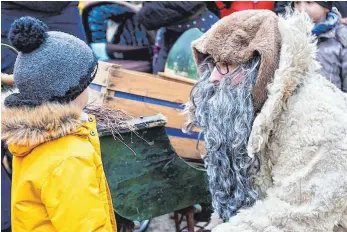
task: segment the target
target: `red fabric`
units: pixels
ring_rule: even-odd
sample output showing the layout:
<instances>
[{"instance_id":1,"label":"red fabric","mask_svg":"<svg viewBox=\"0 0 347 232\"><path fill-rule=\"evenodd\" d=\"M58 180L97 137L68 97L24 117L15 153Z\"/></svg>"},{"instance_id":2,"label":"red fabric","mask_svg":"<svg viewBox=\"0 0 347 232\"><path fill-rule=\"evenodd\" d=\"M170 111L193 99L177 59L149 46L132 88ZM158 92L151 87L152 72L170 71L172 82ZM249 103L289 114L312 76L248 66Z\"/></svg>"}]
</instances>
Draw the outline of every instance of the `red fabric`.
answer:
<instances>
[{"instance_id":1,"label":"red fabric","mask_svg":"<svg viewBox=\"0 0 347 232\"><path fill-rule=\"evenodd\" d=\"M273 1L233 1L230 8L226 9L222 9L224 7L224 3L221 1L217 1L215 2L219 9L221 9L220 11L221 18L222 18L235 12L244 10L253 9L264 9L273 10L274 8L275 2Z\"/></svg>"}]
</instances>

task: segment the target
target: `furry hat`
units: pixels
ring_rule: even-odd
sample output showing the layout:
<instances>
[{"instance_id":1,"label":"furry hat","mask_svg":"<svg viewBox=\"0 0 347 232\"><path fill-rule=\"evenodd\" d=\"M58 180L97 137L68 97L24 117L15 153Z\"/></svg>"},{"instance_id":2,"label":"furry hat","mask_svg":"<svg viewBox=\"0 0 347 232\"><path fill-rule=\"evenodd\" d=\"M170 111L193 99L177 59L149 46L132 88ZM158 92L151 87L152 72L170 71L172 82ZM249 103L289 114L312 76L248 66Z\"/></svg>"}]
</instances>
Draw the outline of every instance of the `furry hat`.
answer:
<instances>
[{"instance_id":1,"label":"furry hat","mask_svg":"<svg viewBox=\"0 0 347 232\"><path fill-rule=\"evenodd\" d=\"M200 38L192 42L192 47L195 60L198 66L200 65L206 56L211 55L215 61L220 61L228 63L243 63L248 61L256 55L260 55L261 59L260 67L256 83L253 90L253 101L256 110L260 110L267 97L266 85L271 82L278 65L280 53L281 41L278 25L278 16L270 10L247 10L234 13L220 20L208 31Z\"/></svg>"}]
</instances>

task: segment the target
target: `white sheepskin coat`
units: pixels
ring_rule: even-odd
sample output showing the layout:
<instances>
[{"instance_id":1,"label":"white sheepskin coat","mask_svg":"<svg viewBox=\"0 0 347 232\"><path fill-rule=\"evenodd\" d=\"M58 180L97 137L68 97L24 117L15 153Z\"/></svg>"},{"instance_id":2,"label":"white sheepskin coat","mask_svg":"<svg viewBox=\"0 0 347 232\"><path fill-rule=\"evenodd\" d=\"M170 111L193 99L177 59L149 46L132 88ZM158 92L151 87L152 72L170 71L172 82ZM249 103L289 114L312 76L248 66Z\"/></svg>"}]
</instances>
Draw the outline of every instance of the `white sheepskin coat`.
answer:
<instances>
[{"instance_id":1,"label":"white sheepskin coat","mask_svg":"<svg viewBox=\"0 0 347 232\"><path fill-rule=\"evenodd\" d=\"M347 229L347 95L338 89L320 74L320 66L315 60L317 47L311 34L312 25L307 15L295 13L292 17L279 19L279 27L282 39L280 62L279 67L275 74L273 83L268 86L269 95L261 111L254 122L248 148L249 155L260 155L261 167L256 183L261 187L262 193L261 200L257 201L253 207L242 210L228 222L221 224L214 228L213 232L334 232L334 226Z\"/></svg>"}]
</instances>

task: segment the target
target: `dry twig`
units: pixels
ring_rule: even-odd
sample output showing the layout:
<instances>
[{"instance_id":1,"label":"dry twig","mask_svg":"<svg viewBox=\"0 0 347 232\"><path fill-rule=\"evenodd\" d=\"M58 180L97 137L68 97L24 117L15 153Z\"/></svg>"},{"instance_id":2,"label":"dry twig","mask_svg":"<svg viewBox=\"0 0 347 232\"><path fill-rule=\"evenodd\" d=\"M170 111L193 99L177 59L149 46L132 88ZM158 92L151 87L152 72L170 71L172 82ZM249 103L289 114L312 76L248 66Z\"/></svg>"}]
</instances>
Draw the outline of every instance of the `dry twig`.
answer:
<instances>
[{"instance_id":1,"label":"dry twig","mask_svg":"<svg viewBox=\"0 0 347 232\"><path fill-rule=\"evenodd\" d=\"M128 130L133 133L138 137L143 140L150 145L152 144L138 134L136 125L133 124L129 121L135 117L129 115L122 110L116 109L108 108L104 106L97 106L92 104L88 105L86 109L87 113L91 114L95 116L100 130L104 130L108 131L112 134L114 139L119 141L122 143L136 155L136 152L128 145L124 141L124 139L121 134L121 131Z\"/></svg>"}]
</instances>

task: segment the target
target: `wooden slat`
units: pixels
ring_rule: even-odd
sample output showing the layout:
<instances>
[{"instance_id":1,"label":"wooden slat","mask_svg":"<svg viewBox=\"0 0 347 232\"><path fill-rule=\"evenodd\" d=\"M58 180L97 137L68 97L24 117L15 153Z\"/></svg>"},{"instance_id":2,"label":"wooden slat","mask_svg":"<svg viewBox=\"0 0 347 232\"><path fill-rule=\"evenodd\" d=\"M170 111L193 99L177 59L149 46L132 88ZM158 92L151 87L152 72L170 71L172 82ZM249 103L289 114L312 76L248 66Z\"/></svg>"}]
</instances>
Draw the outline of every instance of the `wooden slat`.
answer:
<instances>
[{"instance_id":1,"label":"wooden slat","mask_svg":"<svg viewBox=\"0 0 347 232\"><path fill-rule=\"evenodd\" d=\"M180 111L166 107L154 105L146 103L113 97L114 91L108 91L108 95L107 97L102 93L91 89L91 94L90 99L94 99L96 103L101 103L105 98L105 105L112 108L122 109L130 115L135 117L144 116L151 116L158 113L162 113L169 120L165 126L179 129L183 126L183 115L179 115ZM172 136L170 136L170 141L176 152L179 156L189 158L195 158L200 159L200 153L196 150L197 140ZM204 142L200 140L199 148L201 152L206 153L203 146ZM196 132L200 131L197 128Z\"/></svg>"},{"instance_id":2,"label":"wooden slat","mask_svg":"<svg viewBox=\"0 0 347 232\"><path fill-rule=\"evenodd\" d=\"M120 68L120 66L118 65L100 61L98 63L98 70L96 74L95 78L92 83L103 86L107 86L107 82L108 80L109 74L114 72Z\"/></svg>"},{"instance_id":3,"label":"wooden slat","mask_svg":"<svg viewBox=\"0 0 347 232\"><path fill-rule=\"evenodd\" d=\"M192 85L161 79L152 75L148 74L144 75L139 72L130 71L122 69L120 69L109 76L109 82L108 89L139 95L178 103L184 103L188 101L189 95L192 88Z\"/></svg>"},{"instance_id":4,"label":"wooden slat","mask_svg":"<svg viewBox=\"0 0 347 232\"><path fill-rule=\"evenodd\" d=\"M187 158L201 159L200 153L196 148L197 144L197 140L184 138L177 137L173 136L169 136L169 137L171 144L174 148L177 154L182 157ZM204 154L205 154L204 143L204 141L200 141L199 146L199 150Z\"/></svg>"},{"instance_id":5,"label":"wooden slat","mask_svg":"<svg viewBox=\"0 0 347 232\"><path fill-rule=\"evenodd\" d=\"M150 116L161 113L165 116L168 120L167 126L170 127L180 129L182 128L184 121L184 117L179 113L183 112L181 110L153 104L125 99L114 97L114 91L108 91L108 95L104 101L104 105L111 108L122 109L130 115L137 117L144 116Z\"/></svg>"},{"instance_id":6,"label":"wooden slat","mask_svg":"<svg viewBox=\"0 0 347 232\"><path fill-rule=\"evenodd\" d=\"M102 93L92 89L90 89L89 94L89 100L88 104L90 104L98 106L102 106L103 104L105 94Z\"/></svg>"},{"instance_id":7,"label":"wooden slat","mask_svg":"<svg viewBox=\"0 0 347 232\"><path fill-rule=\"evenodd\" d=\"M121 69L119 65L103 62L100 61L97 73L93 83L101 86L105 86L109 89L153 98L160 99L172 102L183 103L187 102L191 90L195 81L187 78L179 77L175 77L162 73L158 76L146 73L138 72L129 70Z\"/></svg>"},{"instance_id":8,"label":"wooden slat","mask_svg":"<svg viewBox=\"0 0 347 232\"><path fill-rule=\"evenodd\" d=\"M184 122L184 117L181 110L154 104L125 99L114 97L115 91L119 91L159 99L180 103L184 103L188 100L189 94L192 87L192 83L175 82L174 80L166 79L162 79L156 76L149 74L121 69L116 65L100 62L99 65L99 70L95 79L94 83L101 86L102 88L101 92L93 91L91 93L91 100L98 104L103 104L109 107L123 110L132 116L138 117L143 116L151 116L160 113L164 115L168 120L166 127L181 129ZM200 159L200 152L196 149L197 141L193 139L170 136L170 141L177 153L182 157ZM204 153L203 141L201 141L199 147L200 151ZM197 129L193 131L200 131Z\"/></svg>"},{"instance_id":9,"label":"wooden slat","mask_svg":"<svg viewBox=\"0 0 347 232\"><path fill-rule=\"evenodd\" d=\"M134 75L143 77L156 78L157 78L157 76L153 74L149 73L134 71L133 70L121 69L121 70L125 71L130 75Z\"/></svg>"},{"instance_id":10,"label":"wooden slat","mask_svg":"<svg viewBox=\"0 0 347 232\"><path fill-rule=\"evenodd\" d=\"M91 89L90 96L90 102L96 105L100 105L104 104L106 106L111 108L124 110L126 112L130 115L135 117L146 116L151 116L157 114L163 114L168 120L167 127L175 128L180 129L182 128L185 121L184 116L181 110L153 104L125 99L114 97L115 91L108 90L107 97L102 93ZM193 132L200 132L200 129L194 128Z\"/></svg>"},{"instance_id":11,"label":"wooden slat","mask_svg":"<svg viewBox=\"0 0 347 232\"><path fill-rule=\"evenodd\" d=\"M170 81L180 82L183 83L188 84L192 86L198 81L191 79L184 77L183 77L173 74L161 72L160 73L159 71L158 76L164 79L166 79Z\"/></svg>"}]
</instances>

